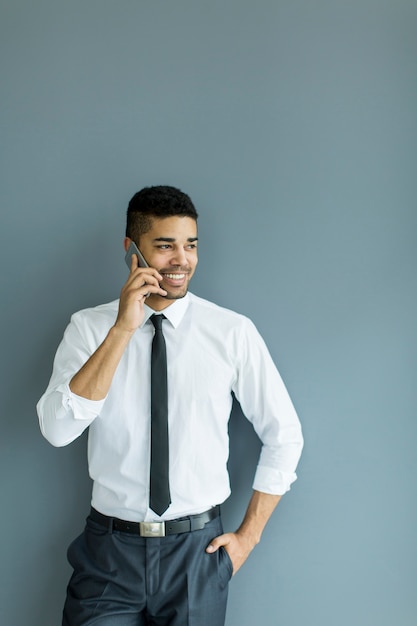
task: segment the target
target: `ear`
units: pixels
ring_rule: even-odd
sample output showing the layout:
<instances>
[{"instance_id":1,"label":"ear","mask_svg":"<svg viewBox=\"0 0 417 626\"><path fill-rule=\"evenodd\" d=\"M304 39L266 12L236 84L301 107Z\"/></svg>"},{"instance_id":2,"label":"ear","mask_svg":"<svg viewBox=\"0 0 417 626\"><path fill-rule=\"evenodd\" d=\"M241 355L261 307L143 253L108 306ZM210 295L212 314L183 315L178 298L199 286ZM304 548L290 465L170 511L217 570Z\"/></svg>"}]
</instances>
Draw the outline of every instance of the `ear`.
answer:
<instances>
[{"instance_id":1,"label":"ear","mask_svg":"<svg viewBox=\"0 0 417 626\"><path fill-rule=\"evenodd\" d=\"M128 248L129 248L130 244L132 241L129 237L125 237L124 240L124 244L123 242L125 252L127 252Z\"/></svg>"}]
</instances>

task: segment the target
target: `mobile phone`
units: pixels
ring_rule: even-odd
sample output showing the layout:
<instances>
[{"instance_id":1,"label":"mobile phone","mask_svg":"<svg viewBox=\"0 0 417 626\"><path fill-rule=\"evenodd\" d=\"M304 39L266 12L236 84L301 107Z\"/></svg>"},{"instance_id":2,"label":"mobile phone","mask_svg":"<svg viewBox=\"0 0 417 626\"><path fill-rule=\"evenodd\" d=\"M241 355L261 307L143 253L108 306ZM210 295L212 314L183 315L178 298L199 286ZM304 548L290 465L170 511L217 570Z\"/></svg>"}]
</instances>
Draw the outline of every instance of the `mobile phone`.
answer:
<instances>
[{"instance_id":1,"label":"mobile phone","mask_svg":"<svg viewBox=\"0 0 417 626\"><path fill-rule=\"evenodd\" d=\"M132 241L127 251L125 258L126 263L130 271L131 265L131 259L133 254L135 254L136 255L138 259L138 263L139 267L149 267L148 263L146 261L136 245L133 241Z\"/></svg>"}]
</instances>

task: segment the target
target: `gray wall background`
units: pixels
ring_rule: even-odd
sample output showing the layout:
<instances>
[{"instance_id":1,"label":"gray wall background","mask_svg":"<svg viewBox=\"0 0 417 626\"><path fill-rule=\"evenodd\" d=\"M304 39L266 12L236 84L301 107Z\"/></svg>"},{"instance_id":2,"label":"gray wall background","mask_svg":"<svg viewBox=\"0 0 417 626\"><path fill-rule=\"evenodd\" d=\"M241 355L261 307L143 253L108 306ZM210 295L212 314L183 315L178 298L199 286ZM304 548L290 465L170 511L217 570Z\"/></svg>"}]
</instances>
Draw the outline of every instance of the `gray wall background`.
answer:
<instances>
[{"instance_id":1,"label":"gray wall background","mask_svg":"<svg viewBox=\"0 0 417 626\"><path fill-rule=\"evenodd\" d=\"M1 622L8 626L57 626L69 571L65 558L66 546L81 529L88 508L90 488L85 461L85 438L66 448L54 449L41 438L34 407L49 379L54 352L72 311L116 298L126 275L121 246L127 202L136 190L147 184L175 184L190 193L200 211L200 264L192 291L250 316L263 334L290 391L304 427L306 445L297 482L279 506L260 543L231 585L227 626L410 626L416 623L416 345L416 215L417 3L412 0L256 0L197 1L1 0L1 96L1 441L0 590ZM232 530L242 517L249 495L259 444L236 407L232 417L231 472L235 496L225 506L225 525Z\"/></svg>"}]
</instances>

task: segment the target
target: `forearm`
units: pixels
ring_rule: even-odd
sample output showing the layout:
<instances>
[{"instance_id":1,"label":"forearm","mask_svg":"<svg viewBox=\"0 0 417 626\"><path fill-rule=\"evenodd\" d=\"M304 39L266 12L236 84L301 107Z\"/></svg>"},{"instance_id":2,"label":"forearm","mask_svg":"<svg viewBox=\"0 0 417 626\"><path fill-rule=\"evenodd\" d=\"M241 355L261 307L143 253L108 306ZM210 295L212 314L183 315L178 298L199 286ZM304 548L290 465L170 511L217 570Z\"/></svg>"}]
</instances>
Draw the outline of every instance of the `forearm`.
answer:
<instances>
[{"instance_id":1,"label":"forearm","mask_svg":"<svg viewBox=\"0 0 417 626\"><path fill-rule=\"evenodd\" d=\"M242 522L236 533L243 538L253 547L260 541L262 533L268 521L281 498L281 495L272 495L254 490Z\"/></svg>"},{"instance_id":2,"label":"forearm","mask_svg":"<svg viewBox=\"0 0 417 626\"><path fill-rule=\"evenodd\" d=\"M103 342L74 376L71 381L69 386L72 393L87 399L96 401L104 399L109 391L112 380L118 365L133 333L122 330L115 326L113 326Z\"/></svg>"}]
</instances>

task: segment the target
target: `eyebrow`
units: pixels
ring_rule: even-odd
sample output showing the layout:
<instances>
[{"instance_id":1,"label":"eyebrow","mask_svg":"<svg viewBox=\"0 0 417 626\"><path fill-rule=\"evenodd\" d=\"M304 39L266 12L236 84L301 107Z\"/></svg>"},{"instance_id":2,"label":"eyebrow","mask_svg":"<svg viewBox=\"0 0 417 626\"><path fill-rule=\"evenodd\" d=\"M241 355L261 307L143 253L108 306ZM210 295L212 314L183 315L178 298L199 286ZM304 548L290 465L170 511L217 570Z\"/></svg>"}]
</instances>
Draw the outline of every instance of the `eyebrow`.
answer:
<instances>
[{"instance_id":1,"label":"eyebrow","mask_svg":"<svg viewBox=\"0 0 417 626\"><path fill-rule=\"evenodd\" d=\"M177 240L175 238L165 237L159 237L152 240L155 242L166 242L173 243ZM187 237L187 242L194 242L198 240L198 237L189 237L188 239Z\"/></svg>"}]
</instances>

